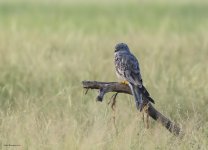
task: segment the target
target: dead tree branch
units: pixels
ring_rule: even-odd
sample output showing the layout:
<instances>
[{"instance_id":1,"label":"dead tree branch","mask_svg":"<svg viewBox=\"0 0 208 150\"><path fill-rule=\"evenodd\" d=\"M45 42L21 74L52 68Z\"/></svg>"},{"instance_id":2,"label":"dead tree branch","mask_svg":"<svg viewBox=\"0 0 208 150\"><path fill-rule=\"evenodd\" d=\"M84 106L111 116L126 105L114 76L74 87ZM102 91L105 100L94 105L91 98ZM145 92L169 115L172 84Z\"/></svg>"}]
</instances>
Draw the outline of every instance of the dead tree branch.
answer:
<instances>
[{"instance_id":1,"label":"dead tree branch","mask_svg":"<svg viewBox=\"0 0 208 150\"><path fill-rule=\"evenodd\" d=\"M83 88L87 89L99 89L99 93L96 99L98 100L96 101L102 101L106 93L111 92L123 93L132 95L131 91L128 85L126 85L116 82L106 82L88 81L84 81L82 82ZM152 104L148 103L148 100L144 99L144 103L149 105L148 106L146 112L149 116L155 120L160 123L167 129L172 133L175 135L179 135L181 132L181 130L179 126L166 117L164 115L154 108Z\"/></svg>"}]
</instances>

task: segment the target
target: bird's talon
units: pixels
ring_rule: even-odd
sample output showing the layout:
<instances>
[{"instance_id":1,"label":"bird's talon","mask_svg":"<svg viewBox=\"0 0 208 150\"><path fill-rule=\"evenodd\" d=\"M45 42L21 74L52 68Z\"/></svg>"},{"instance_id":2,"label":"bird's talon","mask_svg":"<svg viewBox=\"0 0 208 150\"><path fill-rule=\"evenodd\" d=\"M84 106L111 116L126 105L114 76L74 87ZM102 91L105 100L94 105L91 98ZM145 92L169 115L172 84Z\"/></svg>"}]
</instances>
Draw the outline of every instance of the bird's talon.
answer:
<instances>
[{"instance_id":1,"label":"bird's talon","mask_svg":"<svg viewBox=\"0 0 208 150\"><path fill-rule=\"evenodd\" d=\"M128 81L122 81L121 84L123 84L128 85Z\"/></svg>"}]
</instances>

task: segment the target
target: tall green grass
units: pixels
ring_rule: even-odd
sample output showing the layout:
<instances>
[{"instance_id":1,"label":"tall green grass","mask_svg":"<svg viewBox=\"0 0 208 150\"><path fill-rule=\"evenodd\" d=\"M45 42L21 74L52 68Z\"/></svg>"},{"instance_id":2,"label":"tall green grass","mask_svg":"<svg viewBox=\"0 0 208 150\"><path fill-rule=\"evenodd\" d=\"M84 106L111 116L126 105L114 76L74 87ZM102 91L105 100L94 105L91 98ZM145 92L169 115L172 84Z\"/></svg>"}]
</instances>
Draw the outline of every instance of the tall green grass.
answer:
<instances>
[{"instance_id":1,"label":"tall green grass","mask_svg":"<svg viewBox=\"0 0 208 150\"><path fill-rule=\"evenodd\" d=\"M17 144L22 146L15 149L118 149L206 149L208 145L208 111L207 107L208 103L208 71L207 67L208 61L208 6L206 2L197 3L189 2L180 3L176 2L159 2L124 2L119 3L109 2L99 4L98 2L84 3L50 3L46 1L40 2L0 2L0 9L0 139L1 149L7 149L6 144ZM116 110L116 121L117 135L112 119L113 113L107 103L111 95L107 95L103 103L95 102L96 92L91 90L85 96L81 84L81 80L117 81L114 69L113 56L114 47L117 42L127 42L139 60L144 83L156 102L156 108L182 126L185 135L182 139L175 137L154 121L151 121L151 127L147 130L144 126L141 115L136 111L133 98L124 94L119 94Z\"/></svg>"}]
</instances>

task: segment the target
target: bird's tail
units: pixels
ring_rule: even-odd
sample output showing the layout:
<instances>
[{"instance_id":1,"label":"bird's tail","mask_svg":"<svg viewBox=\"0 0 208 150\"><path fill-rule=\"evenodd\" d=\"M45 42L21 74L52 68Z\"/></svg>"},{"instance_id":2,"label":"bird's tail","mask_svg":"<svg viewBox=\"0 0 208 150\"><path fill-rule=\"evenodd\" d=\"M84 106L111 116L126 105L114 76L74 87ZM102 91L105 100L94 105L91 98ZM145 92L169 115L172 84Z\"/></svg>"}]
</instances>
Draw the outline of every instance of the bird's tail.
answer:
<instances>
[{"instance_id":1,"label":"bird's tail","mask_svg":"<svg viewBox=\"0 0 208 150\"><path fill-rule=\"evenodd\" d=\"M143 87L140 87L136 85L129 83L129 86L131 90L135 100L137 109L141 111L143 107L143 97L147 99L149 101L153 103L155 103L153 99L151 98L149 93L143 85L141 86Z\"/></svg>"},{"instance_id":2,"label":"bird's tail","mask_svg":"<svg viewBox=\"0 0 208 150\"><path fill-rule=\"evenodd\" d=\"M129 83L129 86L131 90L132 94L134 97L136 104L137 109L141 111L143 106L143 102L141 90L139 90L139 87L133 84Z\"/></svg>"},{"instance_id":3,"label":"bird's tail","mask_svg":"<svg viewBox=\"0 0 208 150\"><path fill-rule=\"evenodd\" d=\"M143 87L139 88L143 96L149 101L153 103L155 103L155 101L151 98L149 93L143 85L141 86Z\"/></svg>"}]
</instances>

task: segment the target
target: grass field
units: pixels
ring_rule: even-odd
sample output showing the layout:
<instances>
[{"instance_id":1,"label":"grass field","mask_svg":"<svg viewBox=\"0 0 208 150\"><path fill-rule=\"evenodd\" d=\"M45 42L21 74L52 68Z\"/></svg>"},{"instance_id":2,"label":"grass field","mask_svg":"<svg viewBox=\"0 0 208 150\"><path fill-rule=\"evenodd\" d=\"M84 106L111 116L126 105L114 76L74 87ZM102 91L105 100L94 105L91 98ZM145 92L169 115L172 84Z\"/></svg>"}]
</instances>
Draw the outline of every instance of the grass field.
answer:
<instances>
[{"instance_id":1,"label":"grass field","mask_svg":"<svg viewBox=\"0 0 208 150\"><path fill-rule=\"evenodd\" d=\"M203 149L208 149L208 31L208 3L204 1L157 1L140 2L132 1L107 1L103 2L89 1L52 1L47 0L37 1L33 0L27 1L0 1L0 149L32 149L36 150L49 149L60 150L77 149L102 150L154 149L158 150L177 149ZM141 116L136 110L132 96L119 94L116 110L116 126L118 130L117 135L112 120L113 113L107 103L111 95L107 95L103 103L94 102L97 95L96 91L90 91L85 96L81 84L81 80L117 81L114 69L113 59L114 45L119 42L127 42L139 60L144 83L156 102L155 107L182 127L185 134L183 138L178 138L170 134L167 130L157 123L151 120L150 129L145 128ZM21 146L7 148L6 144L16 144Z\"/></svg>"}]
</instances>

